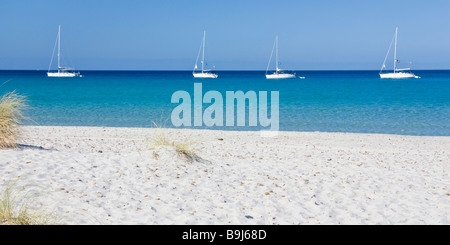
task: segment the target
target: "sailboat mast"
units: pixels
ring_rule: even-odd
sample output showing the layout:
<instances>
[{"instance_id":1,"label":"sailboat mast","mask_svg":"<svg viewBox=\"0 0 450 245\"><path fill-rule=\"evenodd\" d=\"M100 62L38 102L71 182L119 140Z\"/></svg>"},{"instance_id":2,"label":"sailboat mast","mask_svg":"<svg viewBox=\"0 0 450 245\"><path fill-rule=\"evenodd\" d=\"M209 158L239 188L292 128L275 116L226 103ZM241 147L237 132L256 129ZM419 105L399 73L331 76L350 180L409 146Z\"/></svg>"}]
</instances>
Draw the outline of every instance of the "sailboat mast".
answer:
<instances>
[{"instance_id":1,"label":"sailboat mast","mask_svg":"<svg viewBox=\"0 0 450 245\"><path fill-rule=\"evenodd\" d=\"M397 39L398 31L398 27L396 27L395 38L394 56L394 73L396 72L397 58L396 53L397 55Z\"/></svg>"},{"instance_id":2,"label":"sailboat mast","mask_svg":"<svg viewBox=\"0 0 450 245\"><path fill-rule=\"evenodd\" d=\"M202 59L202 74L204 71L204 64L205 50L205 46L206 42L205 41L206 31L204 31L203 44Z\"/></svg>"},{"instance_id":3,"label":"sailboat mast","mask_svg":"<svg viewBox=\"0 0 450 245\"><path fill-rule=\"evenodd\" d=\"M58 71L60 67L60 29L61 29L59 24L58 37Z\"/></svg>"},{"instance_id":4,"label":"sailboat mast","mask_svg":"<svg viewBox=\"0 0 450 245\"><path fill-rule=\"evenodd\" d=\"M278 70L278 34L276 37L276 70L278 73L279 68Z\"/></svg>"}]
</instances>

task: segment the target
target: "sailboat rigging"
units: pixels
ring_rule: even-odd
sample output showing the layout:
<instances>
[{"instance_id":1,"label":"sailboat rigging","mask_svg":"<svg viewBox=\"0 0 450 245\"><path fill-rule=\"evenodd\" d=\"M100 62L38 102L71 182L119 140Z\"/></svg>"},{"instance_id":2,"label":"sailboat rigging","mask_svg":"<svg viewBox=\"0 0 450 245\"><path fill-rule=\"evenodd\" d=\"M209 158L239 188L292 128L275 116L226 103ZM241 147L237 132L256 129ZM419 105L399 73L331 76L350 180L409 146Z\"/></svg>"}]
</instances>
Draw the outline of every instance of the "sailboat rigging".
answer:
<instances>
[{"instance_id":1,"label":"sailboat rigging","mask_svg":"<svg viewBox=\"0 0 450 245\"><path fill-rule=\"evenodd\" d=\"M193 72L193 76L196 78L216 78L219 76L210 70L206 70L205 67L206 66L205 59L205 53L206 35L206 31L204 31L204 33L201 45L199 51L194 68ZM196 71L198 68L197 63L198 65L198 60L200 55L200 51L202 51L201 70L202 71Z\"/></svg>"},{"instance_id":2,"label":"sailboat rigging","mask_svg":"<svg viewBox=\"0 0 450 245\"><path fill-rule=\"evenodd\" d=\"M413 74L410 70L410 68L406 68L400 69L397 68L397 63L399 63L399 61L397 58L397 47L398 31L398 27L396 27L396 28L393 40L392 40L382 66L379 74L381 79L382 78L390 78L394 79L409 78L420 78L420 77ZM386 68L386 61L391 49L392 45L392 44L395 40L394 49L394 63L393 72L389 73L382 73L384 68Z\"/></svg>"},{"instance_id":3,"label":"sailboat rigging","mask_svg":"<svg viewBox=\"0 0 450 245\"><path fill-rule=\"evenodd\" d=\"M276 36L274 44L269 60L266 70L266 74L265 74L267 79L280 79L295 78L296 74L297 73L292 73L291 71L279 69L278 64L279 66L278 55L278 36ZM274 49L276 50L276 69L272 74L268 74L268 72L271 60L273 55Z\"/></svg>"},{"instance_id":4,"label":"sailboat rigging","mask_svg":"<svg viewBox=\"0 0 450 245\"><path fill-rule=\"evenodd\" d=\"M75 72L71 71L73 70L72 68L64 67L61 66L61 27L59 24L57 40L58 50L58 55L57 53L58 59L58 70L55 72L50 72L51 67L53 60L54 54L54 50L53 52L51 60L48 71L47 73L48 77L72 77L81 76L79 72ZM56 49L56 44L55 47Z\"/></svg>"}]
</instances>

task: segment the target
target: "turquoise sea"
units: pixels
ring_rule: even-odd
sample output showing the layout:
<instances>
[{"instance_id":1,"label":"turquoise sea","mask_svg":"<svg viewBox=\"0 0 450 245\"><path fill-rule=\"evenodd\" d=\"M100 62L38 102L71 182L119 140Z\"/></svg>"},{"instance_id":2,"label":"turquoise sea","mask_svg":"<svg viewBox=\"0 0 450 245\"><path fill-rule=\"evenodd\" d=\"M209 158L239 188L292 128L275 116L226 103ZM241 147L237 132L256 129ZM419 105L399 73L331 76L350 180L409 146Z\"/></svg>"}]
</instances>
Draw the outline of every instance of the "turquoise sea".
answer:
<instances>
[{"instance_id":1,"label":"turquoise sea","mask_svg":"<svg viewBox=\"0 0 450 245\"><path fill-rule=\"evenodd\" d=\"M4 71L0 72L0 94L14 90L28 97L30 108L26 113L30 119L24 123L30 125L97 126L140 127L154 127L153 122L166 127L173 127L170 118L171 112L178 105L170 103L173 92L180 90L186 90L193 95L194 82L202 82L203 93L212 90L220 91L225 98L225 91L279 91L280 106L279 111L280 131L291 131L354 132L361 133L386 133L393 134L450 136L450 70L429 71L414 71L422 79L406 79L402 80L380 79L377 71L297 71L297 75L307 79L265 80L264 71L217 71L219 79L194 79L190 71L80 71L84 76L80 78L48 78L45 71ZM217 127L212 129L231 130L261 130L261 127Z\"/></svg>"}]
</instances>

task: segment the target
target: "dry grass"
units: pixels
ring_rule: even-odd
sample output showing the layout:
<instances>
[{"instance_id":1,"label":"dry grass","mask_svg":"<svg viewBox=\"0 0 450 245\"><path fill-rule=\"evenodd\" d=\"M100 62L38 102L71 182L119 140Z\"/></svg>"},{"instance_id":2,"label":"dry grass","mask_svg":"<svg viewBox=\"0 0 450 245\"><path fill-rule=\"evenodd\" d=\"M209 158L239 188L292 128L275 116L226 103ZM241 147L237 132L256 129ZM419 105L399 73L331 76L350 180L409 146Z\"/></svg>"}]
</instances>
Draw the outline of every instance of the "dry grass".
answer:
<instances>
[{"instance_id":1,"label":"dry grass","mask_svg":"<svg viewBox=\"0 0 450 245\"><path fill-rule=\"evenodd\" d=\"M17 139L20 133L19 128L20 122L24 117L22 112L27 107L25 97L17 94L15 91L13 91L2 96L0 100L0 149L13 148L17 147Z\"/></svg>"},{"instance_id":2,"label":"dry grass","mask_svg":"<svg viewBox=\"0 0 450 245\"><path fill-rule=\"evenodd\" d=\"M175 147L175 151L177 152L178 156L183 157L189 162L197 161L198 162L202 161L203 159L197 155L195 151L192 149L191 148L191 143L187 142L181 143L177 143L173 142L171 146Z\"/></svg>"},{"instance_id":3,"label":"dry grass","mask_svg":"<svg viewBox=\"0 0 450 245\"><path fill-rule=\"evenodd\" d=\"M159 129L157 133L154 134L151 140L153 144L155 147L160 146L169 146L174 147L175 150L178 156L183 158L189 162L191 163L195 161L199 162L204 160L192 149L192 142L185 141L183 142L176 142L172 140L171 141L163 130L163 128L154 123L157 128Z\"/></svg>"},{"instance_id":4,"label":"dry grass","mask_svg":"<svg viewBox=\"0 0 450 245\"><path fill-rule=\"evenodd\" d=\"M53 219L54 221L53 214L35 211L30 210L31 197L23 193L26 188L17 186L17 181L9 183L4 190L2 195L0 197L0 225L49 225L54 224Z\"/></svg>"},{"instance_id":5,"label":"dry grass","mask_svg":"<svg viewBox=\"0 0 450 245\"><path fill-rule=\"evenodd\" d=\"M151 140L155 147L156 146L173 145L173 142L170 142L165 133L163 132L158 132L154 134Z\"/></svg>"},{"instance_id":6,"label":"dry grass","mask_svg":"<svg viewBox=\"0 0 450 245\"><path fill-rule=\"evenodd\" d=\"M175 150L178 156L183 158L187 160L187 161L191 163L194 161L200 161L203 159L202 158L198 156L196 152L191 148L192 143L188 142L183 142L179 143L174 141L170 141L166 136L165 134L161 133L156 133L152 139L154 146L169 146L174 147Z\"/></svg>"}]
</instances>

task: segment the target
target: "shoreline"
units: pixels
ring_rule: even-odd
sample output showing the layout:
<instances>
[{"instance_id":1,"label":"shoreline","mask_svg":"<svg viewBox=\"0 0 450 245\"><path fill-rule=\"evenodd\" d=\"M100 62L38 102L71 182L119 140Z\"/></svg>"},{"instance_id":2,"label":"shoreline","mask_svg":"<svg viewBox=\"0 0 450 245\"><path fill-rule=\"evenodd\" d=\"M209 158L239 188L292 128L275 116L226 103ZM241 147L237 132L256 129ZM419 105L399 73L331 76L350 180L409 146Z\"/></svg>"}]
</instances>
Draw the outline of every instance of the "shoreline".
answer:
<instances>
[{"instance_id":1,"label":"shoreline","mask_svg":"<svg viewBox=\"0 0 450 245\"><path fill-rule=\"evenodd\" d=\"M409 134L387 133L363 132L350 132L328 131L305 131L283 130L275 131L275 132L284 134L287 133L294 133L292 134L301 133L299 134L306 133L331 134L343 134L366 135L376 135L395 136L418 137L450 137L450 135L417 135ZM25 125L21 125L22 128L26 128L39 127L44 128L48 127L61 128L92 128L94 129L99 128L122 129L132 129L153 130L160 129L162 128L156 128L151 126L147 127L137 126L136 127L132 126L76 126L54 125L33 125L27 124ZM254 132L260 133L261 132L271 132L268 130L225 130L218 128L217 129L211 128L193 128L195 127L188 128L166 127L161 129L175 130L185 130L187 131L192 130L199 131L197 130L204 131L233 132L245 132L249 133ZM227 128L224 125L223 128Z\"/></svg>"},{"instance_id":2,"label":"shoreline","mask_svg":"<svg viewBox=\"0 0 450 245\"><path fill-rule=\"evenodd\" d=\"M55 211L62 223L73 224L208 224L215 225L238 224L252 225L289 224L449 224L449 204L450 136L421 136L376 134L280 131L277 137L261 137L259 131L237 131L202 129L100 127L24 126L19 149L5 150L0 151L0 189L8 179L20 177L20 184L35 186L45 189L35 202L36 207L44 207ZM187 143L192 150L205 161L188 161L177 153L172 145L155 146L151 139L162 133L170 142Z\"/></svg>"}]
</instances>

